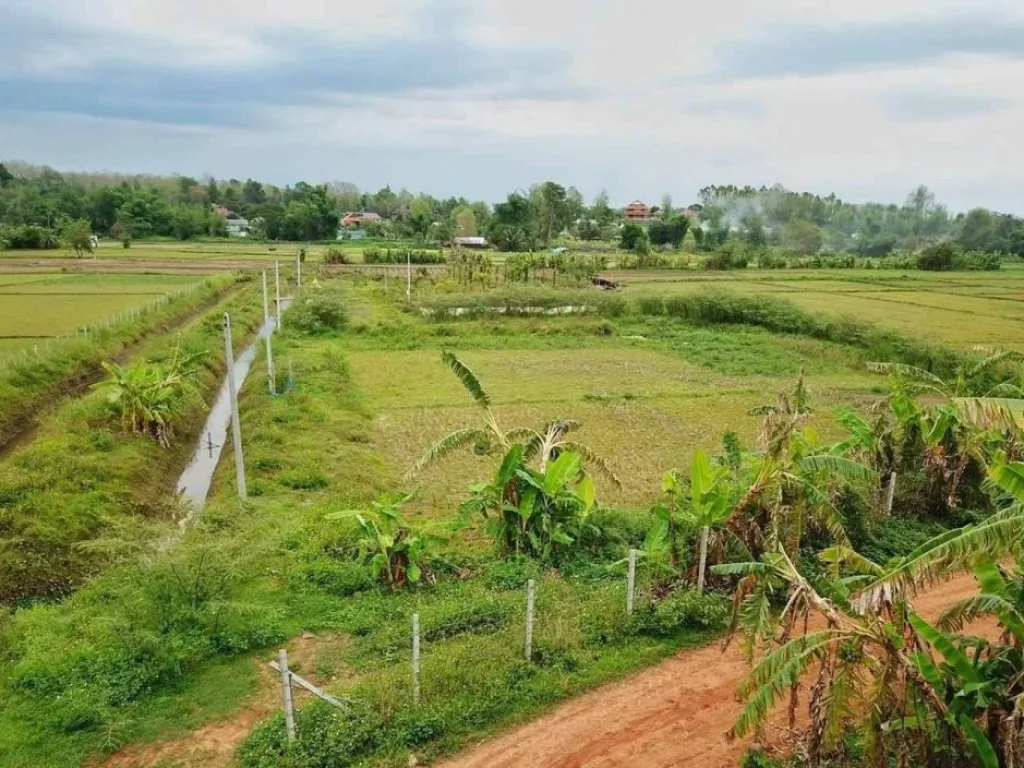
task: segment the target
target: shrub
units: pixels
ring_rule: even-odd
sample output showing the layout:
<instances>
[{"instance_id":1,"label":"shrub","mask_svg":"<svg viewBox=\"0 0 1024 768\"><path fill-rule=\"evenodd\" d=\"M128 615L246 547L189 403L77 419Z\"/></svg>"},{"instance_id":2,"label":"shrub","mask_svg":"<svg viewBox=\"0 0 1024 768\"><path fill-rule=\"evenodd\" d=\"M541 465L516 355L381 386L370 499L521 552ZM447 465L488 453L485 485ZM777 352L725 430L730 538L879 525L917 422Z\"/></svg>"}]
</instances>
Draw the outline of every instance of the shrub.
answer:
<instances>
[{"instance_id":1,"label":"shrub","mask_svg":"<svg viewBox=\"0 0 1024 768\"><path fill-rule=\"evenodd\" d=\"M917 265L919 269L930 271L948 271L954 269L954 261L959 255L958 249L952 243L939 243L926 248L917 256Z\"/></svg>"},{"instance_id":2,"label":"shrub","mask_svg":"<svg viewBox=\"0 0 1024 768\"><path fill-rule=\"evenodd\" d=\"M661 600L639 607L633 615L632 622L633 630L638 633L656 636L671 636L683 629L698 630L714 630L723 628L727 624L730 614L730 604L728 598L716 593L700 593L693 589L686 588L675 591Z\"/></svg>"},{"instance_id":3,"label":"shrub","mask_svg":"<svg viewBox=\"0 0 1024 768\"><path fill-rule=\"evenodd\" d=\"M324 256L323 260L325 264L339 265L350 264L349 257L345 250L334 246L328 248Z\"/></svg>"},{"instance_id":4,"label":"shrub","mask_svg":"<svg viewBox=\"0 0 1024 768\"><path fill-rule=\"evenodd\" d=\"M432 264L443 264L447 260L441 251L404 248L393 249L389 248L383 249L375 247L371 247L364 250L363 255L363 261L367 264L396 264L400 265L410 263L419 265Z\"/></svg>"},{"instance_id":5,"label":"shrub","mask_svg":"<svg viewBox=\"0 0 1024 768\"><path fill-rule=\"evenodd\" d=\"M321 335L335 333L346 328L349 319L347 308L338 294L332 292L320 291L303 296L291 308L288 314L289 326L303 333L311 335Z\"/></svg>"},{"instance_id":6,"label":"shrub","mask_svg":"<svg viewBox=\"0 0 1024 768\"><path fill-rule=\"evenodd\" d=\"M719 270L744 269L748 267L749 257L746 252L738 248L731 250L724 250L713 253L706 258L703 264L703 269L708 270Z\"/></svg>"},{"instance_id":7,"label":"shrub","mask_svg":"<svg viewBox=\"0 0 1024 768\"><path fill-rule=\"evenodd\" d=\"M538 579L541 569L535 560L522 557L516 557L510 559L493 563L485 570L485 582L489 588L501 590L516 590L524 588L530 579Z\"/></svg>"}]
</instances>

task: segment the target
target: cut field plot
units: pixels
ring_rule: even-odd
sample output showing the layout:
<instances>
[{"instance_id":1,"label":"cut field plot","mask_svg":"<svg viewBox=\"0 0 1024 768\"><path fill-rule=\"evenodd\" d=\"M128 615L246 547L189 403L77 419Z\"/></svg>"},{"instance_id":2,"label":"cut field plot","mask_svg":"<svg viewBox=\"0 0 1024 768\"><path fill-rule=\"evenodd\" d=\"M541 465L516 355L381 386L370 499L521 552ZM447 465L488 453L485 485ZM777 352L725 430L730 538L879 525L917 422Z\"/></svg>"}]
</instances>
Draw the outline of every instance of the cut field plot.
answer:
<instances>
[{"instance_id":1,"label":"cut field plot","mask_svg":"<svg viewBox=\"0 0 1024 768\"><path fill-rule=\"evenodd\" d=\"M754 439L761 420L748 414L752 407L774 401L776 392L792 387L793 377L726 376L667 354L624 348L619 349L527 351L476 350L463 356L491 394L500 423L506 428L541 425L558 417L578 419L584 424L578 438L607 459L624 484L621 490L603 483L602 502L642 506L660 494L661 477L666 467L687 465L695 446L715 444L725 430L735 430L749 446ZM432 442L454 429L477 426L480 416L459 384L440 361L436 351L351 353L350 363L355 381L375 414L374 441L400 474L413 465ZM419 507L449 512L465 494L469 482L487 479L493 471L493 460L463 452L421 472L414 481L421 489ZM834 374L813 380L821 430L829 432L831 406L869 399L864 375Z\"/></svg>"},{"instance_id":2,"label":"cut field plot","mask_svg":"<svg viewBox=\"0 0 1024 768\"><path fill-rule=\"evenodd\" d=\"M93 295L161 295L174 292L199 282L196 277L181 275L34 275L32 279L8 284L6 281L12 277L31 277L20 275L16 276L0 276L0 298L21 294L44 295L86 294Z\"/></svg>"},{"instance_id":3,"label":"cut field plot","mask_svg":"<svg viewBox=\"0 0 1024 768\"><path fill-rule=\"evenodd\" d=\"M981 345L1015 348L1024 348L1024 322L967 313L954 309L944 309L903 303L875 298L822 293L815 293L786 295L788 299L805 310L836 316L848 316L912 335L923 336L962 348Z\"/></svg>"}]
</instances>

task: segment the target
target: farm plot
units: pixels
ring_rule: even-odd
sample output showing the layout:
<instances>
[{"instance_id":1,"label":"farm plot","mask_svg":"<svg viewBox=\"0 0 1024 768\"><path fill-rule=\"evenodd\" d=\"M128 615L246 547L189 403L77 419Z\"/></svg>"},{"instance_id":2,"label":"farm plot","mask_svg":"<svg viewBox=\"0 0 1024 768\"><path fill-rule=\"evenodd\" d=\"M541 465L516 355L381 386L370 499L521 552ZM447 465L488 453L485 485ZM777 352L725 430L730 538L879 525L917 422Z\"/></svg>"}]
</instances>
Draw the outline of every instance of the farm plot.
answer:
<instances>
[{"instance_id":1,"label":"farm plot","mask_svg":"<svg viewBox=\"0 0 1024 768\"><path fill-rule=\"evenodd\" d=\"M615 273L625 281L627 295L688 295L723 290L745 295L777 296L820 316L851 317L914 336L924 337L963 349L979 345L1024 349L1024 313L1019 302L1024 300L1024 275L1013 269L1003 273L901 274L853 271L811 275L786 272L780 275L751 270L746 273L710 278L692 273L679 273L673 281L664 272L631 279L628 273Z\"/></svg>"},{"instance_id":2,"label":"farm plot","mask_svg":"<svg viewBox=\"0 0 1024 768\"><path fill-rule=\"evenodd\" d=\"M797 360L790 376L728 375L671 354L621 347L584 350L472 350L462 355L489 390L499 422L506 428L529 426L536 428L556 418L574 418L584 423L578 439L606 458L623 485L620 490L605 482L602 498L610 503L641 507L657 496L665 467L688 465L694 446L714 443L725 430L735 430L746 444L752 444L761 419L748 414L751 408L774 400L775 393L792 386L800 368ZM459 384L441 363L437 350L406 352L354 352L349 356L353 375L375 414L375 443L399 471L411 467L433 441L455 429L477 426L480 416ZM493 468L493 460L463 452L421 472L416 479L423 509L450 510L465 495L467 478L484 478ZM823 431L831 430L830 406L868 399L872 379L849 370L812 378L821 415L816 420Z\"/></svg>"},{"instance_id":3,"label":"farm plot","mask_svg":"<svg viewBox=\"0 0 1024 768\"><path fill-rule=\"evenodd\" d=\"M38 344L42 340L74 332L78 328L103 322L117 314L140 307L158 298L186 290L199 282L199 278L186 276L132 275L2 275L0 279L0 355Z\"/></svg>"}]
</instances>

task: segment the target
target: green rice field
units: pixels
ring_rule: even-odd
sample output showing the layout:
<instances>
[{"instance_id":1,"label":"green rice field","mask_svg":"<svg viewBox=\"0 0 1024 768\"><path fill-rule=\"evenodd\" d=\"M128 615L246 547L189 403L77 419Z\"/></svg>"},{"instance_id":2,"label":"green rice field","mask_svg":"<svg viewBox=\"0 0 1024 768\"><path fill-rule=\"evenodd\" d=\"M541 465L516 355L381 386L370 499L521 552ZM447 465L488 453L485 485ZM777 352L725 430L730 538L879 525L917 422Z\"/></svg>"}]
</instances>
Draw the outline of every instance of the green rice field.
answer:
<instances>
[{"instance_id":1,"label":"green rice field","mask_svg":"<svg viewBox=\"0 0 1024 768\"><path fill-rule=\"evenodd\" d=\"M198 283L201 278L196 276L170 275L61 274L32 273L28 274L0 274L0 356L45 343L48 339L74 332L79 328L105 322L121 313L136 309L163 297L181 292Z\"/></svg>"}]
</instances>

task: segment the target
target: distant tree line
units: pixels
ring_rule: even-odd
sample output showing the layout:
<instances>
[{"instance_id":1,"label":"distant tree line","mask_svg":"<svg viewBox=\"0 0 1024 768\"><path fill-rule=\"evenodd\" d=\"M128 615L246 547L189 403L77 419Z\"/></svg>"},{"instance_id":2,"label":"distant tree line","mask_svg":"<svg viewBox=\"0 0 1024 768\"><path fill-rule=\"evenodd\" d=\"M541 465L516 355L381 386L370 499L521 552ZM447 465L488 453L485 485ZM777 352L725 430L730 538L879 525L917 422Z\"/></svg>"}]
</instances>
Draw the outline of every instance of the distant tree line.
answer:
<instances>
[{"instance_id":1,"label":"distant tree line","mask_svg":"<svg viewBox=\"0 0 1024 768\"><path fill-rule=\"evenodd\" d=\"M93 173L63 173L44 167L13 163L0 166L0 246L19 248L52 248L71 240L80 241L85 222L98 236L123 239L163 237L180 240L226 236L228 219L246 218L251 236L257 239L300 241L334 240L346 212L374 212L381 218L359 225L372 237L446 243L457 237L485 236L497 249L522 253L550 247L567 236L590 242L606 241L642 256L658 248L711 252L746 247L753 249L777 248L802 257L822 253L845 253L878 258L897 252L917 253L932 244L948 242L966 251L994 252L1024 256L1024 219L979 208L952 215L924 185L912 191L903 204L851 204L836 197L793 192L780 187L707 186L687 209L677 209L668 195L651 208L651 219L641 224L626 221L622 209L613 207L602 190L588 206L578 189L547 181L512 193L495 206L461 197L439 198L386 187L370 194L345 181L316 185L302 182L284 188L249 179L244 181Z\"/></svg>"}]
</instances>

